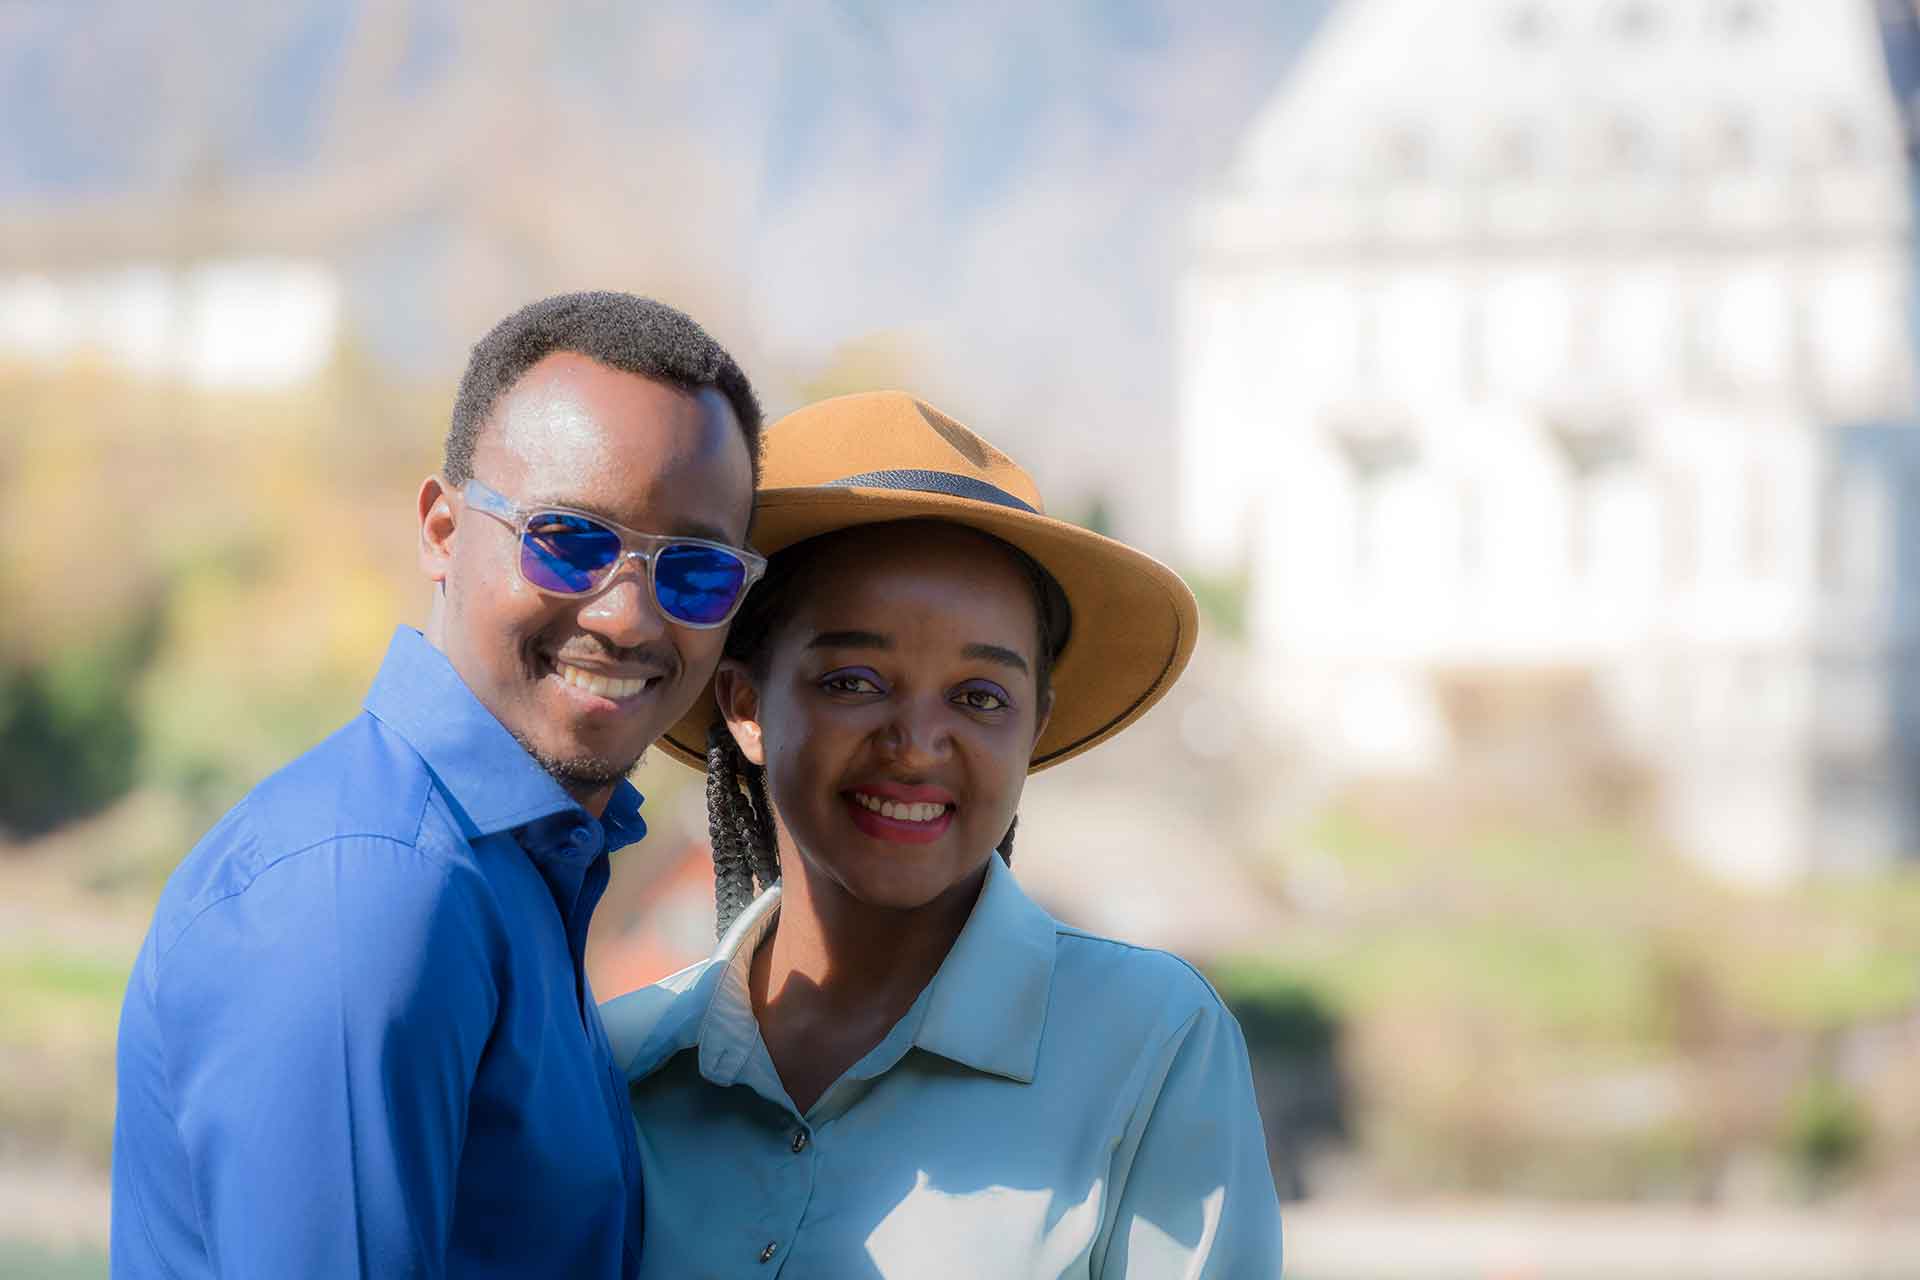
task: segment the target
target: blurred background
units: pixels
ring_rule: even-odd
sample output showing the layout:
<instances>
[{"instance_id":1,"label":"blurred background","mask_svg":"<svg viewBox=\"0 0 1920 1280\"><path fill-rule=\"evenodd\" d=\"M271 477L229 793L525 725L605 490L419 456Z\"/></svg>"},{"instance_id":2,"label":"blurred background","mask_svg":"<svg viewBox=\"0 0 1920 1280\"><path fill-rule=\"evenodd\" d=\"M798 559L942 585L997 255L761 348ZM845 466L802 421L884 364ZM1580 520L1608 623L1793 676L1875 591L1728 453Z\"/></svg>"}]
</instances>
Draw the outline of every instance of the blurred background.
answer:
<instances>
[{"instance_id":1,"label":"blurred background","mask_svg":"<svg viewBox=\"0 0 1920 1280\"><path fill-rule=\"evenodd\" d=\"M1913 216L1919 37L1910 0L1135 0L1095 3L454 4L454 0L294 0L273 6L0 0L0 1127L0 1276L103 1276L115 1026L124 981L161 883L202 831L253 783L354 713L394 625L423 619L411 501L438 451L466 348L519 303L568 288L620 287L681 305L741 357L772 414L849 389L912 388L1028 463L1057 513L1140 544L1189 574L1207 614L1195 667L1164 704L1110 746L1033 780L1023 807L1020 877L1057 915L1188 956L1213 978L1247 1029L1287 1223L1289 1274L1308 1280L1780 1277L1784 1280L1920 1276L1920 483ZM697 776L660 760L640 768L654 836L620 858L589 949L602 999L698 959L712 940L711 873Z\"/></svg>"}]
</instances>

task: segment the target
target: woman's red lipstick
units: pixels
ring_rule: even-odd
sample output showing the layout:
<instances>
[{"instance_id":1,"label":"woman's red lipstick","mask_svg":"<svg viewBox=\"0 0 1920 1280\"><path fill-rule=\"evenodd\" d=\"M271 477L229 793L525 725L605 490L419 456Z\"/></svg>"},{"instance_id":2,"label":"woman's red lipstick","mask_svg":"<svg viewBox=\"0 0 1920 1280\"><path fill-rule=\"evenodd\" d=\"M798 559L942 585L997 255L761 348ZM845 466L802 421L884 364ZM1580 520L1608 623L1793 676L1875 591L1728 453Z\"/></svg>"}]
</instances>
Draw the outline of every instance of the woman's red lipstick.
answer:
<instances>
[{"instance_id":1,"label":"woman's red lipstick","mask_svg":"<svg viewBox=\"0 0 1920 1280\"><path fill-rule=\"evenodd\" d=\"M857 786L842 792L842 799L855 826L872 838L907 844L925 844L938 839L952 824L955 807L950 794L936 787L887 783ZM919 821L905 816L917 806L922 810L936 806L940 812ZM886 804L896 810L894 817L883 814L877 806Z\"/></svg>"}]
</instances>

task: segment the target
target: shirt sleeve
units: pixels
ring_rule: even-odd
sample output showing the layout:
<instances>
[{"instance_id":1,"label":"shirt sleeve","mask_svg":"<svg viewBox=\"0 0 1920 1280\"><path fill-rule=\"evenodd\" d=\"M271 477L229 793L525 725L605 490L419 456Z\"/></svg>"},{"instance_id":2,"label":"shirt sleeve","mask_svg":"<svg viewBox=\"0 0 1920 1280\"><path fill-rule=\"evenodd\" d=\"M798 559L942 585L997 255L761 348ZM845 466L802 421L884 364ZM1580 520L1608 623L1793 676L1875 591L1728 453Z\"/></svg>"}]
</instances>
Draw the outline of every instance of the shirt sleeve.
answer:
<instances>
[{"instance_id":1,"label":"shirt sleeve","mask_svg":"<svg viewBox=\"0 0 1920 1280\"><path fill-rule=\"evenodd\" d=\"M442 1277L470 1087L498 1005L477 895L459 893L447 867L412 846L371 836L332 840L266 867L244 890L207 906L163 956L156 974L156 998L178 1129L191 1169L194 1202L216 1274Z\"/></svg>"},{"instance_id":2,"label":"shirt sleeve","mask_svg":"<svg viewBox=\"0 0 1920 1280\"><path fill-rule=\"evenodd\" d=\"M1116 1154L1118 1205L1105 1244L1104 1260L1096 1253L1094 1274L1104 1280L1251 1279L1281 1276L1281 1219L1243 1037L1232 1016L1211 997L1174 1039L1160 1088L1142 1103Z\"/></svg>"}]
</instances>

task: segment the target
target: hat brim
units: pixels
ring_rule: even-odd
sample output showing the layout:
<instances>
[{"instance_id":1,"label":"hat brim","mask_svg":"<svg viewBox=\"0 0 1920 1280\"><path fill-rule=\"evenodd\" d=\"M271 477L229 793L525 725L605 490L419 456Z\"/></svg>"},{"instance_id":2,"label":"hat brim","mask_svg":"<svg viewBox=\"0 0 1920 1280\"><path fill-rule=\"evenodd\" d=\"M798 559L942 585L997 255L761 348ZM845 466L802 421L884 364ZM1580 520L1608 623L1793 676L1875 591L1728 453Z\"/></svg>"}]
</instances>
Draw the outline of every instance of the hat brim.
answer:
<instances>
[{"instance_id":1,"label":"hat brim","mask_svg":"<svg viewBox=\"0 0 1920 1280\"><path fill-rule=\"evenodd\" d=\"M767 556L810 538L861 525L922 518L946 520L988 533L1023 551L1055 577L1073 609L1072 633L1052 672L1053 712L1028 766L1031 773L1073 758L1130 725L1162 697L1189 662L1197 637L1198 611L1192 592L1175 573L1144 553L1079 526L1027 511L941 494L878 488L810 486L763 491L758 497L749 541ZM708 731L720 719L711 681L688 712L657 744L671 757L704 771Z\"/></svg>"}]
</instances>

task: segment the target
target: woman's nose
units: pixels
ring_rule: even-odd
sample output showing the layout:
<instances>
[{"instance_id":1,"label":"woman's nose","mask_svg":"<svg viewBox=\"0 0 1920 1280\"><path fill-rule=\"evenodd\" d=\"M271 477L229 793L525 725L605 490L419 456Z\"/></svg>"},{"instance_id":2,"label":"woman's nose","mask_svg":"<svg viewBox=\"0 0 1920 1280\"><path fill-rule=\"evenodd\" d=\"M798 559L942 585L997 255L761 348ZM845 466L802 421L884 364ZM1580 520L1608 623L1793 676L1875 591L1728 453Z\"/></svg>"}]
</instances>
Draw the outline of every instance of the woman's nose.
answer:
<instances>
[{"instance_id":1,"label":"woman's nose","mask_svg":"<svg viewBox=\"0 0 1920 1280\"><path fill-rule=\"evenodd\" d=\"M939 709L927 705L925 699L902 700L882 732L882 744L892 761L909 768L923 767L940 762L952 745Z\"/></svg>"}]
</instances>

